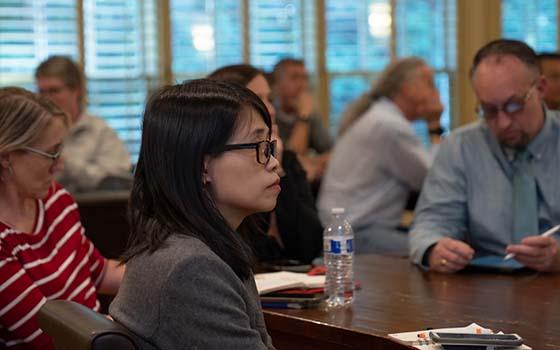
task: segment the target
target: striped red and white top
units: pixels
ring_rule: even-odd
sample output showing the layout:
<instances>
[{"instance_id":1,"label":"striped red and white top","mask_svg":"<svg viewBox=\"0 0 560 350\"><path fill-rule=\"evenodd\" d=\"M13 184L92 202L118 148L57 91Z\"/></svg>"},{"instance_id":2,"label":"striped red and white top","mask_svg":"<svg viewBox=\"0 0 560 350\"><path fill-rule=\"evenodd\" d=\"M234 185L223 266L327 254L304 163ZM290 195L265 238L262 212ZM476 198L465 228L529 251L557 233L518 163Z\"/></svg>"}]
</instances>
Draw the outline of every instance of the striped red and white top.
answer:
<instances>
[{"instance_id":1,"label":"striped red and white top","mask_svg":"<svg viewBox=\"0 0 560 350\"><path fill-rule=\"evenodd\" d=\"M95 291L103 276L106 260L86 237L81 223L77 205L69 193L59 185L55 184L44 199L37 201L38 207L33 233L26 233L15 230L0 221L0 348L19 349L53 349L52 339L39 328L36 318L37 312L46 300L55 299L72 300L96 310L100 309Z\"/></svg>"}]
</instances>

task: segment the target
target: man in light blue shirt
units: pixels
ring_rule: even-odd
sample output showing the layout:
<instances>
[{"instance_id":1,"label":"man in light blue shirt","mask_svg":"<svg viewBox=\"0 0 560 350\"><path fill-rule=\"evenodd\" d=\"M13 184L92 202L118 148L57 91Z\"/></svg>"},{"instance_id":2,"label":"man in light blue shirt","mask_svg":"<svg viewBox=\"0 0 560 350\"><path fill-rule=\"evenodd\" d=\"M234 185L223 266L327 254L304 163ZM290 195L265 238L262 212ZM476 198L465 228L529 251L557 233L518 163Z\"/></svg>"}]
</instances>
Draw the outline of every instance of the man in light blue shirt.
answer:
<instances>
[{"instance_id":1,"label":"man in light blue shirt","mask_svg":"<svg viewBox=\"0 0 560 350\"><path fill-rule=\"evenodd\" d=\"M540 74L536 55L530 47L519 41L500 39L487 44L476 54L471 71L471 83L479 102L478 113L482 116L482 120L454 131L442 144L424 185L417 208L409 243L412 261L436 271L450 273L463 269L475 257L494 255L502 257L513 252L518 263L540 271L560 271L560 257L557 240L553 237L539 236L540 232L560 223L560 124L558 113L545 109L541 99L546 82ZM519 187L516 183L516 171L515 158L521 153L528 154L527 177L532 180L535 206L530 205L530 199L524 202L526 213L518 211ZM530 210L534 207L534 232L516 232L520 219L530 220Z\"/></svg>"},{"instance_id":2,"label":"man in light blue shirt","mask_svg":"<svg viewBox=\"0 0 560 350\"><path fill-rule=\"evenodd\" d=\"M410 192L420 190L431 161L429 154L415 133L411 122L423 118L434 120L439 128L439 118L443 109L433 78L433 71L422 59L409 57L394 62L385 69L371 90L352 104L344 118L345 131L336 143L322 183L318 203L319 214L324 226L328 224L331 208L344 207L355 232L355 253L376 253L396 255L408 255L408 234L397 229Z\"/></svg>"}]
</instances>

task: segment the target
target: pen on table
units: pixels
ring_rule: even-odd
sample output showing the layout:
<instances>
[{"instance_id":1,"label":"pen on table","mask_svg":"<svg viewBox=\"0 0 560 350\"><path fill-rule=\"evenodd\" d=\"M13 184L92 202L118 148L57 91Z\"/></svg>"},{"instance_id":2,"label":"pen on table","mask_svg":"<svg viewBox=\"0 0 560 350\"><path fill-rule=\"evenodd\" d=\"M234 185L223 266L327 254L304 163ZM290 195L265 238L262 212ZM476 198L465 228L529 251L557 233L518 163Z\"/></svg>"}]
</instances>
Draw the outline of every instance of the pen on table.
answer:
<instances>
[{"instance_id":1,"label":"pen on table","mask_svg":"<svg viewBox=\"0 0 560 350\"><path fill-rule=\"evenodd\" d=\"M550 236L560 230L560 225L557 225L555 226L541 234L541 236L546 237ZM508 260L514 257L515 255L515 253L508 253L504 258L504 260Z\"/></svg>"},{"instance_id":2,"label":"pen on table","mask_svg":"<svg viewBox=\"0 0 560 350\"><path fill-rule=\"evenodd\" d=\"M286 309L302 309L302 305L295 303L289 303L279 302L281 303L273 302L262 302L261 305L263 308L267 308Z\"/></svg>"}]
</instances>

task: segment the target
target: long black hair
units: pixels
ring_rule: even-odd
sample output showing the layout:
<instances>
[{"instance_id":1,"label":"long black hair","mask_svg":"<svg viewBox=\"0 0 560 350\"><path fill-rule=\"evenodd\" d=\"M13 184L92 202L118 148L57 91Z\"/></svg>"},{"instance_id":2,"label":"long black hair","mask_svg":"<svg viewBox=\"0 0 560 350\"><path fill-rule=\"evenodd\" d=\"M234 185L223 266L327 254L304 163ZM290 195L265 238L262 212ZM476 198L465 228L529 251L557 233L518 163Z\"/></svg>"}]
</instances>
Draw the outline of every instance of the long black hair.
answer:
<instances>
[{"instance_id":1,"label":"long black hair","mask_svg":"<svg viewBox=\"0 0 560 350\"><path fill-rule=\"evenodd\" d=\"M199 79L161 88L150 97L145 108L142 131L142 141L130 199L129 216L131 227L131 237L128 248L123 257L124 262L145 251L152 252L160 248L169 234L181 234L198 238L230 266L241 279L249 278L251 263L251 251L241 235L234 232L216 207L212 198L203 183L204 161L206 156L216 155L252 113L246 111L255 111L270 129L271 120L266 108L258 96L246 88L226 82L204 79Z\"/></svg>"}]
</instances>

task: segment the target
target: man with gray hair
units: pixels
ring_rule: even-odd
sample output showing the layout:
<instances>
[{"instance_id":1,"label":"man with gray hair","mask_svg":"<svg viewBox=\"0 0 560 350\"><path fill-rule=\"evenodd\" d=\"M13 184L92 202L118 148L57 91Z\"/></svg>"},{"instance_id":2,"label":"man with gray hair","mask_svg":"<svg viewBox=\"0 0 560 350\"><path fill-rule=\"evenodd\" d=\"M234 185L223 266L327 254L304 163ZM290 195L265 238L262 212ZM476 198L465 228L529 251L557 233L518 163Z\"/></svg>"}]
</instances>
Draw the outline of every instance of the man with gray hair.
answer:
<instances>
[{"instance_id":1,"label":"man with gray hair","mask_svg":"<svg viewBox=\"0 0 560 350\"><path fill-rule=\"evenodd\" d=\"M332 207L344 207L355 232L355 253L377 253L397 255L407 255L407 232L397 230L410 192L420 190L430 163L430 156L413 130L411 122L423 118L427 119L430 125L439 127L439 118L443 109L434 81L432 69L420 58L410 57L395 61L383 71L371 90L365 94L349 107L343 122L345 130L335 145L321 188L318 203L320 217L326 226Z\"/></svg>"},{"instance_id":2,"label":"man with gray hair","mask_svg":"<svg viewBox=\"0 0 560 350\"><path fill-rule=\"evenodd\" d=\"M552 236L538 234L560 223L560 128L559 113L545 109L542 98L546 82L540 73L535 52L525 43L514 40L498 39L482 47L475 56L471 70L471 83L479 103L477 110L481 120L454 131L442 144L424 185L416 210L416 215L410 235L410 254L413 262L435 271L449 273L458 271L473 263L503 268L506 261L510 268L525 266L540 271L560 271L559 242ZM506 254L515 259L505 260Z\"/></svg>"}]
</instances>

